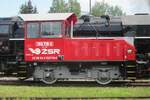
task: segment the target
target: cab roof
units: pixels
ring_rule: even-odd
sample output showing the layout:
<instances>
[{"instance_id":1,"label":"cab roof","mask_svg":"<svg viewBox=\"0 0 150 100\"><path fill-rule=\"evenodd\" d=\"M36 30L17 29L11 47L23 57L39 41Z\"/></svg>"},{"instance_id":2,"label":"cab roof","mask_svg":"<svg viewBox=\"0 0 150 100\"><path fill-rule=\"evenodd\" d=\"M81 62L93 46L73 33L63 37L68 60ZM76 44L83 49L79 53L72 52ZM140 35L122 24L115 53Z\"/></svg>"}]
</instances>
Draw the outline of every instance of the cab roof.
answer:
<instances>
[{"instance_id":1,"label":"cab roof","mask_svg":"<svg viewBox=\"0 0 150 100\"><path fill-rule=\"evenodd\" d=\"M20 14L19 16L22 20L27 22L32 21L62 21L69 20L73 20L73 22L76 22L77 20L76 15L73 13L51 13L47 14Z\"/></svg>"}]
</instances>

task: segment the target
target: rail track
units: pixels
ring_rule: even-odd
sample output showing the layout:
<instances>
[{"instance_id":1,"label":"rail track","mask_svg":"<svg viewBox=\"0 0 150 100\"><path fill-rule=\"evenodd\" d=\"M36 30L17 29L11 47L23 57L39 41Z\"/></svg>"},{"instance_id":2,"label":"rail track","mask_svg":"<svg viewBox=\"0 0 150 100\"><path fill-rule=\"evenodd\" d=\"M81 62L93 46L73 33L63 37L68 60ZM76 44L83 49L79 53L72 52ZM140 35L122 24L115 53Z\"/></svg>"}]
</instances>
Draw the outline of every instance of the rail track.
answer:
<instances>
[{"instance_id":1,"label":"rail track","mask_svg":"<svg viewBox=\"0 0 150 100\"><path fill-rule=\"evenodd\" d=\"M143 80L129 81L130 80L122 81L114 81L111 83L107 85L100 85L94 81L59 81L52 85L47 85L41 82L36 82L31 79L25 81L21 81L17 79L13 78L15 79L11 78L2 78L4 79L0 79L0 85L15 85L19 86L17 85L22 86L57 86L55 87L60 86L64 87L67 86L73 86L80 87L84 86L91 87L124 87L128 86L128 87L132 86L131 87L135 86L136 88L136 86L141 87L139 86L144 87L149 87L150 85L150 80Z\"/></svg>"},{"instance_id":2,"label":"rail track","mask_svg":"<svg viewBox=\"0 0 150 100\"><path fill-rule=\"evenodd\" d=\"M83 87L81 86L86 87L84 86L91 87L120 87L133 86L131 87L135 86L139 86L143 87L148 86L149 88L150 84L150 81L148 80L138 80L134 82L132 81L115 81L110 84L105 86L97 84L96 82L90 81L83 82L79 81L66 81L64 82L60 81L55 83L57 84L51 85L46 85L41 82L38 82L38 83L31 80L22 81L16 80L18 79L14 79L10 78L12 79L6 78L8 79L3 78L5 79L0 79L0 85L6 85L23 86L42 86L40 87L44 86L44 87L48 86L61 87L59 86L63 87L70 86ZM0 100L150 100L150 96L140 96L138 97L0 97Z\"/></svg>"},{"instance_id":3,"label":"rail track","mask_svg":"<svg viewBox=\"0 0 150 100\"><path fill-rule=\"evenodd\" d=\"M120 100L149 100L150 99L150 95L149 97L0 97L0 100L117 100L115 99Z\"/></svg>"}]
</instances>

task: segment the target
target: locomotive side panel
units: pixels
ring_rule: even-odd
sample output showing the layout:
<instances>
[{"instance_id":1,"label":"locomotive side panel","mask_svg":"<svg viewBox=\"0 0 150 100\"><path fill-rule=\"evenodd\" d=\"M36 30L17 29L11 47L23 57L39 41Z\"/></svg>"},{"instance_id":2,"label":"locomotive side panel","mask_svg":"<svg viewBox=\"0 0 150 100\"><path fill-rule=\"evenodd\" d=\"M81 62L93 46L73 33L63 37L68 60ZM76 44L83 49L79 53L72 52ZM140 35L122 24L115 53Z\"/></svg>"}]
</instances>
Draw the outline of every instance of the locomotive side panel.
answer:
<instances>
[{"instance_id":1,"label":"locomotive side panel","mask_svg":"<svg viewBox=\"0 0 150 100\"><path fill-rule=\"evenodd\" d=\"M135 60L135 52L134 47L129 45L128 43L123 40L116 40L94 39L66 39L64 42L65 46L64 47L64 60L69 61L118 61L131 60ZM130 54L127 53L128 49L131 49L132 51L132 53Z\"/></svg>"}]
</instances>

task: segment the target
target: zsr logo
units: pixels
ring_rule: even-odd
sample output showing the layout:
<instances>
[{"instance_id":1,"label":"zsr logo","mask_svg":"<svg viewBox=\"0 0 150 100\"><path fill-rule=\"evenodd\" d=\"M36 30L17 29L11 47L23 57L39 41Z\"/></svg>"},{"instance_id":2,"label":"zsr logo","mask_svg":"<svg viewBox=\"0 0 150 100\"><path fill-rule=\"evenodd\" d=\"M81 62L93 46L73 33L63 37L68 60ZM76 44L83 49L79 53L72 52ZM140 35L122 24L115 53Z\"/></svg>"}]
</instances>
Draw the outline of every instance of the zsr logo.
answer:
<instances>
[{"instance_id":1,"label":"zsr logo","mask_svg":"<svg viewBox=\"0 0 150 100\"><path fill-rule=\"evenodd\" d=\"M38 55L43 54L60 54L60 49L42 49L38 48L32 49L34 48L29 48L30 49L28 50L34 54Z\"/></svg>"}]
</instances>

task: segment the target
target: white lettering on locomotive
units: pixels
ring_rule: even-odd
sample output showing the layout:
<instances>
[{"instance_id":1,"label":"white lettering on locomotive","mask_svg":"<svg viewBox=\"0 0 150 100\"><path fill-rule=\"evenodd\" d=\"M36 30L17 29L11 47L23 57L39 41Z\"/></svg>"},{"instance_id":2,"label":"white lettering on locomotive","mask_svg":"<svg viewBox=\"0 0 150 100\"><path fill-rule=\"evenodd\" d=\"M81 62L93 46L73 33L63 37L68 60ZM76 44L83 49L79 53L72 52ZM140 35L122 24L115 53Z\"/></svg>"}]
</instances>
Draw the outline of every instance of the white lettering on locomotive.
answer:
<instances>
[{"instance_id":1,"label":"white lettering on locomotive","mask_svg":"<svg viewBox=\"0 0 150 100\"><path fill-rule=\"evenodd\" d=\"M42 51L38 48L35 49L29 48L29 52L30 51L34 54L39 55L41 52Z\"/></svg>"},{"instance_id":2,"label":"white lettering on locomotive","mask_svg":"<svg viewBox=\"0 0 150 100\"><path fill-rule=\"evenodd\" d=\"M36 42L36 46L48 46L53 47L54 46L54 42Z\"/></svg>"},{"instance_id":3,"label":"white lettering on locomotive","mask_svg":"<svg viewBox=\"0 0 150 100\"><path fill-rule=\"evenodd\" d=\"M29 51L33 54L40 55L40 54L44 55L49 54L60 54L60 49L42 49L38 48L32 49L34 48L29 48Z\"/></svg>"}]
</instances>

